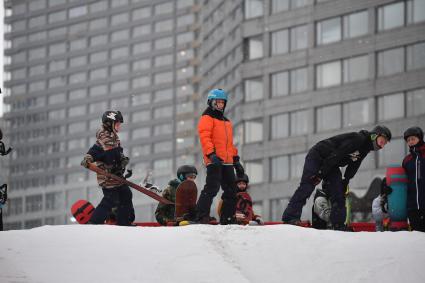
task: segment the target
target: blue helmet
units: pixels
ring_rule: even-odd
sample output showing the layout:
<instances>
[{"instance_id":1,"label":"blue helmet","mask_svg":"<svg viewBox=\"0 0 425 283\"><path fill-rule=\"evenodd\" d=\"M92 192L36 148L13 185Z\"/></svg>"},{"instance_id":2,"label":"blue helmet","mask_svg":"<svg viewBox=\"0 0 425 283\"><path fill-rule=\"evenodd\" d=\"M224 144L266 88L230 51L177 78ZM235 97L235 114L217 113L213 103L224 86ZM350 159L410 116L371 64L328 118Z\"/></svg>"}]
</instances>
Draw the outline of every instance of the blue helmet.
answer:
<instances>
[{"instance_id":1,"label":"blue helmet","mask_svg":"<svg viewBox=\"0 0 425 283\"><path fill-rule=\"evenodd\" d=\"M216 99L221 99L227 101L227 92L222 89L218 88L219 89L214 89L209 92L207 97L208 101Z\"/></svg>"},{"instance_id":2,"label":"blue helmet","mask_svg":"<svg viewBox=\"0 0 425 283\"><path fill-rule=\"evenodd\" d=\"M227 92L222 89L218 88L219 89L214 89L209 92L208 95L207 100L208 98L207 103L212 109L217 110L221 112L224 112L224 109L227 103ZM217 109L214 102L212 101L216 100L220 100L218 99L226 101L225 102L225 105L223 109Z\"/></svg>"}]
</instances>

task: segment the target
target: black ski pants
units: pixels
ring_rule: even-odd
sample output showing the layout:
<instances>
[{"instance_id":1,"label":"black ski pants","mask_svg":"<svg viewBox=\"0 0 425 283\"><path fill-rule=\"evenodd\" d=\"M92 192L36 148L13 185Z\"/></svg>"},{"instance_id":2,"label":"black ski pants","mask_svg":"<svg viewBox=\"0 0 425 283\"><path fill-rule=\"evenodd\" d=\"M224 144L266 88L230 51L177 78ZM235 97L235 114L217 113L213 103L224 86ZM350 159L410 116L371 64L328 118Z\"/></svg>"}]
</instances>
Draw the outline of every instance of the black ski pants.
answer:
<instances>
[{"instance_id":1,"label":"black ski pants","mask_svg":"<svg viewBox=\"0 0 425 283\"><path fill-rule=\"evenodd\" d=\"M220 224L229 224L233 222L236 209L236 180L233 165L227 165L209 164L207 167L206 183L201 193L197 203L197 217L200 221L207 218L209 219L211 206L214 198L220 190L220 185L223 190L222 201L223 199L222 209L220 219Z\"/></svg>"},{"instance_id":2,"label":"black ski pants","mask_svg":"<svg viewBox=\"0 0 425 283\"><path fill-rule=\"evenodd\" d=\"M122 185L117 187L111 188L102 188L103 194L104 196L99 204L94 211L90 220L90 223L95 224L103 224L111 212L114 207L117 207L117 224L121 226L129 226L131 223L131 218L134 217L134 210L132 202L132 193L130 189L127 185Z\"/></svg>"},{"instance_id":3,"label":"black ski pants","mask_svg":"<svg viewBox=\"0 0 425 283\"><path fill-rule=\"evenodd\" d=\"M308 152L306 157L300 184L299 186L291 198L282 216L282 221L289 222L292 220L299 220L301 217L302 209L306 202L313 192L315 188L311 178L319 172L322 164L322 159L317 151L313 149ZM331 223L335 226L340 226L344 225L346 216L345 199L342 181L342 175L340 169L336 168L324 177L322 186L326 187L328 191L327 192L330 198L332 208L330 218Z\"/></svg>"},{"instance_id":4,"label":"black ski pants","mask_svg":"<svg viewBox=\"0 0 425 283\"><path fill-rule=\"evenodd\" d=\"M409 210L408 213L408 219L412 230L417 231L425 232L425 210Z\"/></svg>"}]
</instances>

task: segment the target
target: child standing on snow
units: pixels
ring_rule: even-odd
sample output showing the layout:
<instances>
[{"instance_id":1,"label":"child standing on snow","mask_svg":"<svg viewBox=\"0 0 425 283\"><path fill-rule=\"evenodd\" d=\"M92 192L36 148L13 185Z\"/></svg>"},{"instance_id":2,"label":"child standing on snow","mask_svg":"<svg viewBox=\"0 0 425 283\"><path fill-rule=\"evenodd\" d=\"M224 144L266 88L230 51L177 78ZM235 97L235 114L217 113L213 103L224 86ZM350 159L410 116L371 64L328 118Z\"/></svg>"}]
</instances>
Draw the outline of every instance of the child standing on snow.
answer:
<instances>
[{"instance_id":1,"label":"child standing on snow","mask_svg":"<svg viewBox=\"0 0 425 283\"><path fill-rule=\"evenodd\" d=\"M424 135L422 129L419 127L411 127L406 130L404 134L404 138L409 148L409 154L404 159L402 165L406 172L408 180L407 195L407 206L409 223L412 229L413 230L425 232L425 150Z\"/></svg>"},{"instance_id":2,"label":"child standing on snow","mask_svg":"<svg viewBox=\"0 0 425 283\"><path fill-rule=\"evenodd\" d=\"M228 97L227 93L222 89L212 89L208 95L208 107L201 116L198 126L198 131L203 153L204 160L207 170L206 183L200 195L197 205L197 221L201 223L209 223L211 206L213 199L217 194L221 186L223 190L222 201L223 199L222 213L220 217L220 223L224 225L228 224L235 223L236 196L235 169L238 176L244 175L244 169L240 163L237 149L233 143L233 127L231 121L224 116L224 112Z\"/></svg>"},{"instance_id":3,"label":"child standing on snow","mask_svg":"<svg viewBox=\"0 0 425 283\"><path fill-rule=\"evenodd\" d=\"M168 186L163 192L162 196L166 199L170 200L174 203L176 202L176 191L181 182L188 180L195 181L196 177L198 173L196 167L189 165L183 165L178 168L177 173L177 179L173 179L169 181ZM168 204L159 203L156 209L155 213L156 221L162 225L167 225L167 222L171 222L175 221L175 204Z\"/></svg>"},{"instance_id":4,"label":"child standing on snow","mask_svg":"<svg viewBox=\"0 0 425 283\"><path fill-rule=\"evenodd\" d=\"M118 176L122 176L129 162L129 158L124 156L118 135L123 121L123 117L120 111L106 111L102 117L102 125L96 134L96 144L89 150L81 163L82 166L88 168L90 163L96 162L98 167L108 172ZM98 173L97 180L99 185L102 189L104 195L100 203L96 208L88 224L104 224L109 215L114 207L117 207L117 224L123 226L131 226L131 213L133 212L132 193L128 186Z\"/></svg>"}]
</instances>

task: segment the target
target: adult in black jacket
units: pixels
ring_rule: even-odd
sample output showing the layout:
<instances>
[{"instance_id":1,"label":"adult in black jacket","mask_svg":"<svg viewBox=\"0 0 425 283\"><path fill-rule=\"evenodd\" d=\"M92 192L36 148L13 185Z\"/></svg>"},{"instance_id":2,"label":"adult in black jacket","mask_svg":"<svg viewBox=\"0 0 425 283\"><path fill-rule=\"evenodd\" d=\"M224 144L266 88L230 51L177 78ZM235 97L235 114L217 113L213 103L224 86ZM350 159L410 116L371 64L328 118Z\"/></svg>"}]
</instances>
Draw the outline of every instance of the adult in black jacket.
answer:
<instances>
[{"instance_id":1,"label":"adult in black jacket","mask_svg":"<svg viewBox=\"0 0 425 283\"><path fill-rule=\"evenodd\" d=\"M306 157L300 184L288 204L282 216L282 221L293 224L297 224L300 220L303 207L317 185L323 180L328 190L332 207L330 220L334 229L345 229L344 223L346 217L345 200L344 193L350 179L354 177L362 161L370 151L376 151L382 149L391 138L391 132L386 126L377 126L370 132L363 130L359 132L353 132L339 135L320 141L310 149ZM343 179L339 167L346 167Z\"/></svg>"},{"instance_id":2,"label":"adult in black jacket","mask_svg":"<svg viewBox=\"0 0 425 283\"><path fill-rule=\"evenodd\" d=\"M407 202L408 217L410 225L413 230L425 232L425 148L424 137L422 129L418 127L411 127L405 131L404 136L410 152L404 159L402 165L406 172L408 179Z\"/></svg>"}]
</instances>

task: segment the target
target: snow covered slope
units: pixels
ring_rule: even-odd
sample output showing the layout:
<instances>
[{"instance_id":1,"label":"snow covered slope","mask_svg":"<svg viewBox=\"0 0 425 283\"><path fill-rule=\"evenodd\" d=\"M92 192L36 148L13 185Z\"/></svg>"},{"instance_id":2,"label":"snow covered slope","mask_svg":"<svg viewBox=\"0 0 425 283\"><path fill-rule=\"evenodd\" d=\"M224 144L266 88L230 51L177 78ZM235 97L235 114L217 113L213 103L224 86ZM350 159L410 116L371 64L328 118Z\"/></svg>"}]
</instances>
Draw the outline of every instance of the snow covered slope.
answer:
<instances>
[{"instance_id":1,"label":"snow covered slope","mask_svg":"<svg viewBox=\"0 0 425 283\"><path fill-rule=\"evenodd\" d=\"M79 225L68 226L46 226L29 230L0 232L0 282L70 282L74 283L83 282L171 282L175 283L222 282L316 282L338 283L359 282L418 282L425 283L425 233L414 232L354 233L315 230L286 225L279 225L260 227L194 225L182 227L130 227Z\"/></svg>"}]
</instances>

